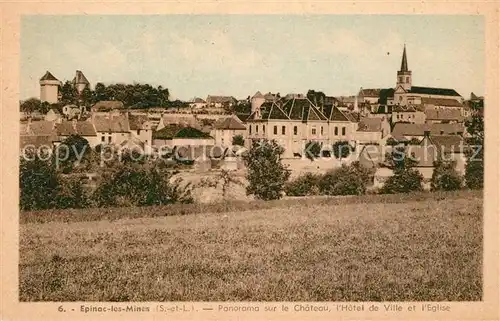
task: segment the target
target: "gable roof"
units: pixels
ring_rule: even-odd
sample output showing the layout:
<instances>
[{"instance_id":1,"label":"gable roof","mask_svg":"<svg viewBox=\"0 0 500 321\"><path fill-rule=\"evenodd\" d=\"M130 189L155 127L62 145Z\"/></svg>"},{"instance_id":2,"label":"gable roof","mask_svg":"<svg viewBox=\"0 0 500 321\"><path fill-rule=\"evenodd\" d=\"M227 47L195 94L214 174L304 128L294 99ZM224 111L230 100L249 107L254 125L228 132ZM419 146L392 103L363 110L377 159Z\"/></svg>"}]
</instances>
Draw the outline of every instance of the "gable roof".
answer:
<instances>
[{"instance_id":1,"label":"gable roof","mask_svg":"<svg viewBox=\"0 0 500 321\"><path fill-rule=\"evenodd\" d=\"M429 141L434 145L441 151L446 152L459 152L463 150L463 146L464 142L462 137L458 135L446 135L432 136L432 134L429 138Z\"/></svg>"},{"instance_id":2,"label":"gable roof","mask_svg":"<svg viewBox=\"0 0 500 321\"><path fill-rule=\"evenodd\" d=\"M35 146L33 147L38 148L42 146L52 146L53 142L57 141L57 137L54 135L22 135L24 136L20 136L20 148L22 149L30 145Z\"/></svg>"},{"instance_id":3,"label":"gable roof","mask_svg":"<svg viewBox=\"0 0 500 321\"><path fill-rule=\"evenodd\" d=\"M453 107L462 107L464 106L460 102L455 99L443 98L431 98L423 97L422 96L421 101L422 104L426 104L438 106Z\"/></svg>"},{"instance_id":4,"label":"gable roof","mask_svg":"<svg viewBox=\"0 0 500 321\"><path fill-rule=\"evenodd\" d=\"M454 96L461 96L453 89L442 88L424 87L416 86L412 86L408 92L410 93L423 94L433 95Z\"/></svg>"},{"instance_id":5,"label":"gable roof","mask_svg":"<svg viewBox=\"0 0 500 321\"><path fill-rule=\"evenodd\" d=\"M128 117L130 130L134 130L147 129L143 127L145 123L148 122L148 116L145 114L129 114Z\"/></svg>"},{"instance_id":6,"label":"gable roof","mask_svg":"<svg viewBox=\"0 0 500 321\"><path fill-rule=\"evenodd\" d=\"M223 103L236 102L236 100L234 97L230 96L216 96L208 95L206 101L208 103Z\"/></svg>"},{"instance_id":7,"label":"gable roof","mask_svg":"<svg viewBox=\"0 0 500 321\"><path fill-rule=\"evenodd\" d=\"M376 97L378 98L382 89L361 89L359 94L364 97Z\"/></svg>"},{"instance_id":8,"label":"gable roof","mask_svg":"<svg viewBox=\"0 0 500 321\"><path fill-rule=\"evenodd\" d=\"M55 122L51 121L46 121L42 120L40 121L33 121L28 123L28 127L27 131L31 134L37 136L45 136L54 135L55 133Z\"/></svg>"},{"instance_id":9,"label":"gable roof","mask_svg":"<svg viewBox=\"0 0 500 321\"><path fill-rule=\"evenodd\" d=\"M219 119L216 123L215 121L214 127L215 129L228 130L246 130L246 127L240 122L233 117L228 117L224 119Z\"/></svg>"},{"instance_id":10,"label":"gable roof","mask_svg":"<svg viewBox=\"0 0 500 321\"><path fill-rule=\"evenodd\" d=\"M96 131L93 124L87 121L80 121L76 122L70 121L64 121L56 125L56 129L57 135L62 136L78 135L83 136L97 136Z\"/></svg>"},{"instance_id":11,"label":"gable roof","mask_svg":"<svg viewBox=\"0 0 500 321\"><path fill-rule=\"evenodd\" d=\"M46 71L46 72L40 79L40 81L49 80L53 81L57 81L59 80L48 71Z\"/></svg>"},{"instance_id":12,"label":"gable roof","mask_svg":"<svg viewBox=\"0 0 500 321\"><path fill-rule=\"evenodd\" d=\"M92 121L95 127L96 132L101 132L122 133L129 132L130 128L128 119L127 114L107 114L105 115L93 115Z\"/></svg>"},{"instance_id":13,"label":"gable roof","mask_svg":"<svg viewBox=\"0 0 500 321\"><path fill-rule=\"evenodd\" d=\"M431 135L446 135L455 134L461 132L465 132L465 127L461 124L423 124L401 123L395 123L395 124L391 134L396 137L405 136L424 136L425 131L429 131Z\"/></svg>"}]
</instances>

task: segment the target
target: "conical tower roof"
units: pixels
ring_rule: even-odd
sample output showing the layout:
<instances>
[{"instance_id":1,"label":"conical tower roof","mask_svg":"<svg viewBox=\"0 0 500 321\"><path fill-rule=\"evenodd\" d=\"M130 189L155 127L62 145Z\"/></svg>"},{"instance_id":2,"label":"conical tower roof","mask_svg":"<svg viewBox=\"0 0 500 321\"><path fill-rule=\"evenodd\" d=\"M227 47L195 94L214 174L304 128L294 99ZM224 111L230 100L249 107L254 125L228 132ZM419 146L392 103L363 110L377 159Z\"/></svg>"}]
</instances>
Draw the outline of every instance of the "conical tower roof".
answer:
<instances>
[{"instance_id":1,"label":"conical tower roof","mask_svg":"<svg viewBox=\"0 0 500 321\"><path fill-rule=\"evenodd\" d=\"M408 67L406 51L406 46L404 46L403 54L402 58L401 67L400 71L405 72L409 71L408 70Z\"/></svg>"},{"instance_id":2,"label":"conical tower roof","mask_svg":"<svg viewBox=\"0 0 500 321\"><path fill-rule=\"evenodd\" d=\"M44 81L46 80L53 81L57 81L59 80L48 71L46 71L46 72L40 79L40 81Z\"/></svg>"},{"instance_id":3,"label":"conical tower roof","mask_svg":"<svg viewBox=\"0 0 500 321\"><path fill-rule=\"evenodd\" d=\"M79 69L78 71L77 69L75 78L73 79L73 83L76 84L90 84L86 77L84 75Z\"/></svg>"}]
</instances>

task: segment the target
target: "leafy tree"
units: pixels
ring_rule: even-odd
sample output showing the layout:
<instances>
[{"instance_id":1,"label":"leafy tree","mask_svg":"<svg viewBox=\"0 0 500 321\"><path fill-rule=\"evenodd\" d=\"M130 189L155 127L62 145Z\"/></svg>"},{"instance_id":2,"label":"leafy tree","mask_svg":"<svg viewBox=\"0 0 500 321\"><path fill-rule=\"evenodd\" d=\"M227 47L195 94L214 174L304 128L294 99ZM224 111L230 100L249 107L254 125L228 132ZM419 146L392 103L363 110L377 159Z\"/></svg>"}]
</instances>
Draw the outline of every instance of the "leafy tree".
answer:
<instances>
[{"instance_id":1,"label":"leafy tree","mask_svg":"<svg viewBox=\"0 0 500 321\"><path fill-rule=\"evenodd\" d=\"M469 121L466 122L466 128L471 137L468 139L469 147L466 152L467 161L465 171L465 178L466 186L473 189L478 189L483 188L484 182L484 118L479 114L474 114ZM480 107L475 106L476 109Z\"/></svg>"},{"instance_id":2,"label":"leafy tree","mask_svg":"<svg viewBox=\"0 0 500 321\"><path fill-rule=\"evenodd\" d=\"M46 114L50 109L51 105L47 102L42 102L37 98L31 98L20 102L20 111L21 111L27 114L30 114L36 111L41 113L42 114Z\"/></svg>"},{"instance_id":3,"label":"leafy tree","mask_svg":"<svg viewBox=\"0 0 500 321\"><path fill-rule=\"evenodd\" d=\"M251 148L243 157L247 169L247 173L246 177L249 183L246 189L247 195L254 195L257 199L268 200L280 199L282 197L284 186L290 175L290 171L281 163L281 156L285 150L274 140L263 140L261 141L254 141Z\"/></svg>"},{"instance_id":4,"label":"leafy tree","mask_svg":"<svg viewBox=\"0 0 500 321\"><path fill-rule=\"evenodd\" d=\"M59 155L59 160L61 161L61 165L63 165L63 172L68 173L73 169L73 164L79 165L86 160L86 159L92 151L88 141L80 135L69 135L57 148L57 155Z\"/></svg>"},{"instance_id":5,"label":"leafy tree","mask_svg":"<svg viewBox=\"0 0 500 321\"><path fill-rule=\"evenodd\" d=\"M237 135L233 137L232 141L232 145L244 146L245 141L242 135Z\"/></svg>"},{"instance_id":6,"label":"leafy tree","mask_svg":"<svg viewBox=\"0 0 500 321\"><path fill-rule=\"evenodd\" d=\"M391 146L395 146L399 144L399 142L395 139L392 137L391 137L387 139L386 144L386 145Z\"/></svg>"},{"instance_id":7,"label":"leafy tree","mask_svg":"<svg viewBox=\"0 0 500 321\"><path fill-rule=\"evenodd\" d=\"M93 94L93 102L103 101L110 100L107 96L106 87L103 83L99 82L95 85L95 88Z\"/></svg>"},{"instance_id":8,"label":"leafy tree","mask_svg":"<svg viewBox=\"0 0 500 321\"><path fill-rule=\"evenodd\" d=\"M70 81L66 81L62 87L60 87L61 101L62 105L74 104L78 104L78 94L77 90L74 86Z\"/></svg>"},{"instance_id":9,"label":"leafy tree","mask_svg":"<svg viewBox=\"0 0 500 321\"><path fill-rule=\"evenodd\" d=\"M434 163L434 167L433 174L431 180L431 191L439 191L443 190L446 191L457 190L461 188L462 184L462 178L455 169L456 162L452 161L447 161L439 160Z\"/></svg>"},{"instance_id":10,"label":"leafy tree","mask_svg":"<svg viewBox=\"0 0 500 321\"><path fill-rule=\"evenodd\" d=\"M90 205L89 200L89 196L82 183L80 178L71 177L73 178L60 178L59 181L58 192L55 198L55 207L60 209L75 208L85 208Z\"/></svg>"},{"instance_id":11,"label":"leafy tree","mask_svg":"<svg viewBox=\"0 0 500 321\"><path fill-rule=\"evenodd\" d=\"M86 108L89 108L94 102L94 95L88 86L83 89L83 90L80 97L81 105L82 105Z\"/></svg>"},{"instance_id":12,"label":"leafy tree","mask_svg":"<svg viewBox=\"0 0 500 321\"><path fill-rule=\"evenodd\" d=\"M316 158L320 156L321 149L321 145L318 142L310 141L307 143L306 143L304 152L307 158L313 161L315 157Z\"/></svg>"},{"instance_id":13,"label":"leafy tree","mask_svg":"<svg viewBox=\"0 0 500 321\"><path fill-rule=\"evenodd\" d=\"M20 162L20 208L23 210L36 210L47 209L53 207L53 201L58 192L59 183L55 167L52 160L44 160L35 154L31 154L26 157L21 157Z\"/></svg>"},{"instance_id":14,"label":"leafy tree","mask_svg":"<svg viewBox=\"0 0 500 321\"><path fill-rule=\"evenodd\" d=\"M333 153L336 158L339 159L345 158L349 156L351 152L352 149L350 145L347 141L338 141L333 144Z\"/></svg>"},{"instance_id":15,"label":"leafy tree","mask_svg":"<svg viewBox=\"0 0 500 321\"><path fill-rule=\"evenodd\" d=\"M418 139L414 137L406 144L411 145L419 145L421 144L421 140Z\"/></svg>"},{"instance_id":16,"label":"leafy tree","mask_svg":"<svg viewBox=\"0 0 500 321\"><path fill-rule=\"evenodd\" d=\"M387 161L394 172L393 176L389 177L380 191L384 194L401 193L406 193L416 191L420 191L424 188L422 186L423 178L422 174L417 170L413 168L417 163L415 160L407 156L404 148L400 147L394 147L392 153L388 154Z\"/></svg>"}]
</instances>

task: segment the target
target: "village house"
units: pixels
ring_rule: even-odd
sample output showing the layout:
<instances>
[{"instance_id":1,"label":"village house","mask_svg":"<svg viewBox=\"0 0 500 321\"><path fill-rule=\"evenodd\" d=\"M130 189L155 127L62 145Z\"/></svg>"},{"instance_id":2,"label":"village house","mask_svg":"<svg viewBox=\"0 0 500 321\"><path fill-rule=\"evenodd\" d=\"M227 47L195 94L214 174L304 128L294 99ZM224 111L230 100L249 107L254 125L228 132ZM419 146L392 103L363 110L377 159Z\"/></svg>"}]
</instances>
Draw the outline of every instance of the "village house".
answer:
<instances>
[{"instance_id":1,"label":"village house","mask_svg":"<svg viewBox=\"0 0 500 321\"><path fill-rule=\"evenodd\" d=\"M136 142L140 142L145 146L151 146L153 143L152 135L153 131L153 124L150 122L147 114L138 114L128 113L127 116L128 116L130 133L131 133L130 139Z\"/></svg>"},{"instance_id":2,"label":"village house","mask_svg":"<svg viewBox=\"0 0 500 321\"><path fill-rule=\"evenodd\" d=\"M51 148L57 143L58 139L55 129L56 123L53 121L38 121L28 120L28 122L20 124L20 149L29 148L38 148L42 147L47 148Z\"/></svg>"},{"instance_id":3,"label":"village house","mask_svg":"<svg viewBox=\"0 0 500 321\"><path fill-rule=\"evenodd\" d=\"M201 98L197 97L196 97L189 101L189 107L195 109L201 109L207 106L207 102Z\"/></svg>"},{"instance_id":4,"label":"village house","mask_svg":"<svg viewBox=\"0 0 500 321\"><path fill-rule=\"evenodd\" d=\"M70 120L74 119L78 119L83 113L83 107L79 107L75 105L67 105L62 108L62 112L66 119Z\"/></svg>"},{"instance_id":5,"label":"village house","mask_svg":"<svg viewBox=\"0 0 500 321\"><path fill-rule=\"evenodd\" d=\"M171 148L185 146L214 146L215 142L214 138L198 129L192 127L179 124L167 124L162 128L153 132L153 145L157 148L163 146L167 146Z\"/></svg>"},{"instance_id":6,"label":"village house","mask_svg":"<svg viewBox=\"0 0 500 321\"><path fill-rule=\"evenodd\" d=\"M251 104L251 112L253 112L260 107L263 103L268 102L272 103L273 102L277 101L279 99L279 95L270 93L270 92L264 95L259 91L257 91L251 98L250 100Z\"/></svg>"},{"instance_id":7,"label":"village house","mask_svg":"<svg viewBox=\"0 0 500 321\"><path fill-rule=\"evenodd\" d=\"M390 124L388 119L383 117L362 117L357 125L356 133L355 131L354 136L354 140L356 141L356 145L365 145L380 144L383 138L390 133Z\"/></svg>"},{"instance_id":8,"label":"village house","mask_svg":"<svg viewBox=\"0 0 500 321\"><path fill-rule=\"evenodd\" d=\"M333 105L325 105L320 109L307 98L303 96L287 96L275 102L266 102L253 112L247 120L248 135L246 148L250 146L252 141L262 139L275 140L285 149L284 158L291 158L304 154L305 145L310 141L318 142L322 147L323 150L331 150L333 143L340 140L353 141L357 124L354 118L343 112Z\"/></svg>"},{"instance_id":9,"label":"village house","mask_svg":"<svg viewBox=\"0 0 500 321\"><path fill-rule=\"evenodd\" d=\"M426 114L422 110L421 106L413 105L397 105L392 107L392 113L391 118L393 123L400 122L406 122L410 123L421 124L425 123L426 119Z\"/></svg>"},{"instance_id":10,"label":"village house","mask_svg":"<svg viewBox=\"0 0 500 321\"><path fill-rule=\"evenodd\" d=\"M392 131L391 135L396 138L403 138L407 140L411 140L413 138L420 139L420 140L424 138L426 132L429 132L429 134L434 136L441 135L456 135L463 136L465 129L464 124L460 123L455 123L443 124L439 123L435 124L420 124L400 123L396 123Z\"/></svg>"},{"instance_id":11,"label":"village house","mask_svg":"<svg viewBox=\"0 0 500 321\"><path fill-rule=\"evenodd\" d=\"M60 142L64 141L67 138L72 135L78 135L82 137L88 141L90 147L95 147L101 143L98 138L96 130L92 122L88 121L81 121L73 120L69 121L65 120L60 123L56 124L55 129Z\"/></svg>"},{"instance_id":12,"label":"village house","mask_svg":"<svg viewBox=\"0 0 500 321\"><path fill-rule=\"evenodd\" d=\"M63 117L62 116L57 109L53 108L51 108L47 113L44 118L44 120L52 122L61 122Z\"/></svg>"},{"instance_id":13,"label":"village house","mask_svg":"<svg viewBox=\"0 0 500 321\"><path fill-rule=\"evenodd\" d=\"M365 89L361 88L358 94L357 98L358 102L361 102L370 104L377 104L379 101L381 89Z\"/></svg>"},{"instance_id":14,"label":"village house","mask_svg":"<svg viewBox=\"0 0 500 321\"><path fill-rule=\"evenodd\" d=\"M230 96L218 96L208 95L206 101L208 107L221 108L234 106L237 102L237 101L234 97Z\"/></svg>"},{"instance_id":15,"label":"village house","mask_svg":"<svg viewBox=\"0 0 500 321\"><path fill-rule=\"evenodd\" d=\"M223 119L218 120L213 124L213 128L211 132L211 136L215 138L215 144L218 146L232 146L233 137L240 135L245 139L247 135L247 128L238 118L234 116L230 116Z\"/></svg>"},{"instance_id":16,"label":"village house","mask_svg":"<svg viewBox=\"0 0 500 321\"><path fill-rule=\"evenodd\" d=\"M436 123L460 123L464 122L464 117L462 114L461 110L457 109L427 109L425 112L425 122L429 124Z\"/></svg>"},{"instance_id":17,"label":"village house","mask_svg":"<svg viewBox=\"0 0 500 321\"><path fill-rule=\"evenodd\" d=\"M107 112L115 110L123 110L124 106L123 102L119 101L100 101L96 103L91 107L91 112Z\"/></svg>"},{"instance_id":18,"label":"village house","mask_svg":"<svg viewBox=\"0 0 500 321\"><path fill-rule=\"evenodd\" d=\"M128 119L127 114L121 113L115 111L111 112L102 114L94 113L92 114L91 121L94 125L97 134L98 140L100 144L110 144L119 145L123 142L129 139L130 133L130 128Z\"/></svg>"}]
</instances>

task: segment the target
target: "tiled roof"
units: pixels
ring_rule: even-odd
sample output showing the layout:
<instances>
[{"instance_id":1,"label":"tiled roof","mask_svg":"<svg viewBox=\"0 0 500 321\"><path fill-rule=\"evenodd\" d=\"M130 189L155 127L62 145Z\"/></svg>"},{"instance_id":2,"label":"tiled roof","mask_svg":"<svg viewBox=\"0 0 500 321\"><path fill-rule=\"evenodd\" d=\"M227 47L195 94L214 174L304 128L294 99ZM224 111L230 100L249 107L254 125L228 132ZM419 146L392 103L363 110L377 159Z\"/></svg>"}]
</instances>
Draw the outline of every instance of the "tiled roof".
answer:
<instances>
[{"instance_id":1,"label":"tiled roof","mask_svg":"<svg viewBox=\"0 0 500 321\"><path fill-rule=\"evenodd\" d=\"M437 136L430 136L429 138L432 144L439 148L440 151L449 152L459 152L463 147L463 139L461 136L457 135L441 135Z\"/></svg>"},{"instance_id":2,"label":"tiled roof","mask_svg":"<svg viewBox=\"0 0 500 321\"><path fill-rule=\"evenodd\" d=\"M382 131L382 124L383 120L381 118L377 117L369 118L371 117L365 117L360 120L357 131L370 132L377 132Z\"/></svg>"},{"instance_id":3,"label":"tiled roof","mask_svg":"<svg viewBox=\"0 0 500 321\"><path fill-rule=\"evenodd\" d=\"M46 71L46 72L40 79L40 81L49 80L53 81L57 81L59 80L48 71Z\"/></svg>"},{"instance_id":4,"label":"tiled roof","mask_svg":"<svg viewBox=\"0 0 500 321\"><path fill-rule=\"evenodd\" d=\"M153 139L161 139L166 140L176 138L210 138L211 136L204 132L198 129L192 127L175 124L169 124L160 130L153 132Z\"/></svg>"},{"instance_id":5,"label":"tiled roof","mask_svg":"<svg viewBox=\"0 0 500 321\"><path fill-rule=\"evenodd\" d=\"M258 91L251 97L254 98L264 98L264 95L259 91Z\"/></svg>"},{"instance_id":6,"label":"tiled roof","mask_svg":"<svg viewBox=\"0 0 500 321\"><path fill-rule=\"evenodd\" d=\"M426 119L429 120L450 120L463 121L464 119L459 109L445 109L439 110L429 109L425 111Z\"/></svg>"},{"instance_id":7,"label":"tiled roof","mask_svg":"<svg viewBox=\"0 0 500 321\"><path fill-rule=\"evenodd\" d=\"M229 130L245 130L246 128L245 126L233 117L228 117L224 119L221 119L214 124L214 128L216 129Z\"/></svg>"},{"instance_id":8,"label":"tiled roof","mask_svg":"<svg viewBox=\"0 0 500 321\"><path fill-rule=\"evenodd\" d=\"M126 114L120 114L116 115L110 114L105 115L94 115L93 119L93 123L97 132L105 132L120 133L129 132L130 130L128 118Z\"/></svg>"},{"instance_id":9,"label":"tiled roof","mask_svg":"<svg viewBox=\"0 0 500 321\"><path fill-rule=\"evenodd\" d=\"M347 115L347 113L344 113L337 108L336 106L330 106L325 106L323 110L323 112L329 121L352 121Z\"/></svg>"},{"instance_id":10,"label":"tiled roof","mask_svg":"<svg viewBox=\"0 0 500 321\"><path fill-rule=\"evenodd\" d=\"M392 136L423 136L425 131L429 131L431 135L446 135L455 134L459 132L465 132L464 126L460 124L422 124L400 123L396 123L392 131Z\"/></svg>"},{"instance_id":11,"label":"tiled roof","mask_svg":"<svg viewBox=\"0 0 500 321\"><path fill-rule=\"evenodd\" d=\"M148 123L148 117L146 114L140 115L142 114L130 114L128 115L130 130L135 130L146 129L142 127L147 121Z\"/></svg>"},{"instance_id":12,"label":"tiled roof","mask_svg":"<svg viewBox=\"0 0 500 321\"><path fill-rule=\"evenodd\" d=\"M87 121L80 121L76 122L68 121L64 121L56 125L57 135L62 136L78 135L83 136L95 136L97 135L94 127L92 123Z\"/></svg>"},{"instance_id":13,"label":"tiled roof","mask_svg":"<svg viewBox=\"0 0 500 321\"><path fill-rule=\"evenodd\" d=\"M74 76L73 83L76 84L90 84L86 77L84 75L80 70L77 70L76 73L75 78Z\"/></svg>"},{"instance_id":14,"label":"tiled roof","mask_svg":"<svg viewBox=\"0 0 500 321\"><path fill-rule=\"evenodd\" d=\"M205 101L201 98L197 97L193 99L193 102L196 103L205 103Z\"/></svg>"},{"instance_id":15,"label":"tiled roof","mask_svg":"<svg viewBox=\"0 0 500 321\"><path fill-rule=\"evenodd\" d=\"M214 96L208 95L207 99L206 100L207 103L224 103L235 102L236 100L234 97L230 96Z\"/></svg>"},{"instance_id":16,"label":"tiled roof","mask_svg":"<svg viewBox=\"0 0 500 321\"><path fill-rule=\"evenodd\" d=\"M54 135L36 135L38 136L30 135L23 135L25 136L20 136L20 147L21 149L27 147L28 145L32 145L36 148L38 148L42 146L52 146L53 142L57 141L57 137Z\"/></svg>"},{"instance_id":17,"label":"tiled roof","mask_svg":"<svg viewBox=\"0 0 500 321\"><path fill-rule=\"evenodd\" d=\"M123 102L119 101L100 101L98 102L92 106L91 110L94 111L98 111L102 110L103 111L107 111L115 109L122 109L125 107L124 106Z\"/></svg>"},{"instance_id":18,"label":"tiled roof","mask_svg":"<svg viewBox=\"0 0 500 321\"><path fill-rule=\"evenodd\" d=\"M417 110L415 106L411 105L405 106L397 105L392 107L392 112L416 112Z\"/></svg>"},{"instance_id":19,"label":"tiled roof","mask_svg":"<svg viewBox=\"0 0 500 321\"><path fill-rule=\"evenodd\" d=\"M412 86L410 90L409 89L409 93L424 94L433 95L454 96L460 96L454 89L440 88L426 87Z\"/></svg>"},{"instance_id":20,"label":"tiled roof","mask_svg":"<svg viewBox=\"0 0 500 321\"><path fill-rule=\"evenodd\" d=\"M378 98L382 89L362 89L361 88L360 93L363 97L376 97Z\"/></svg>"},{"instance_id":21,"label":"tiled roof","mask_svg":"<svg viewBox=\"0 0 500 321\"><path fill-rule=\"evenodd\" d=\"M426 104L438 106L453 107L463 107L463 106L460 102L455 99L441 98L430 98L422 97L421 100L422 104Z\"/></svg>"},{"instance_id":22,"label":"tiled roof","mask_svg":"<svg viewBox=\"0 0 500 321\"><path fill-rule=\"evenodd\" d=\"M239 120L243 122L244 122L249 118L250 114L235 114L236 118L237 116Z\"/></svg>"},{"instance_id":23,"label":"tiled roof","mask_svg":"<svg viewBox=\"0 0 500 321\"><path fill-rule=\"evenodd\" d=\"M28 124L29 129L28 130L32 135L39 136L47 136L55 134L55 122L49 121L45 121L41 120L43 121L33 121Z\"/></svg>"}]
</instances>

